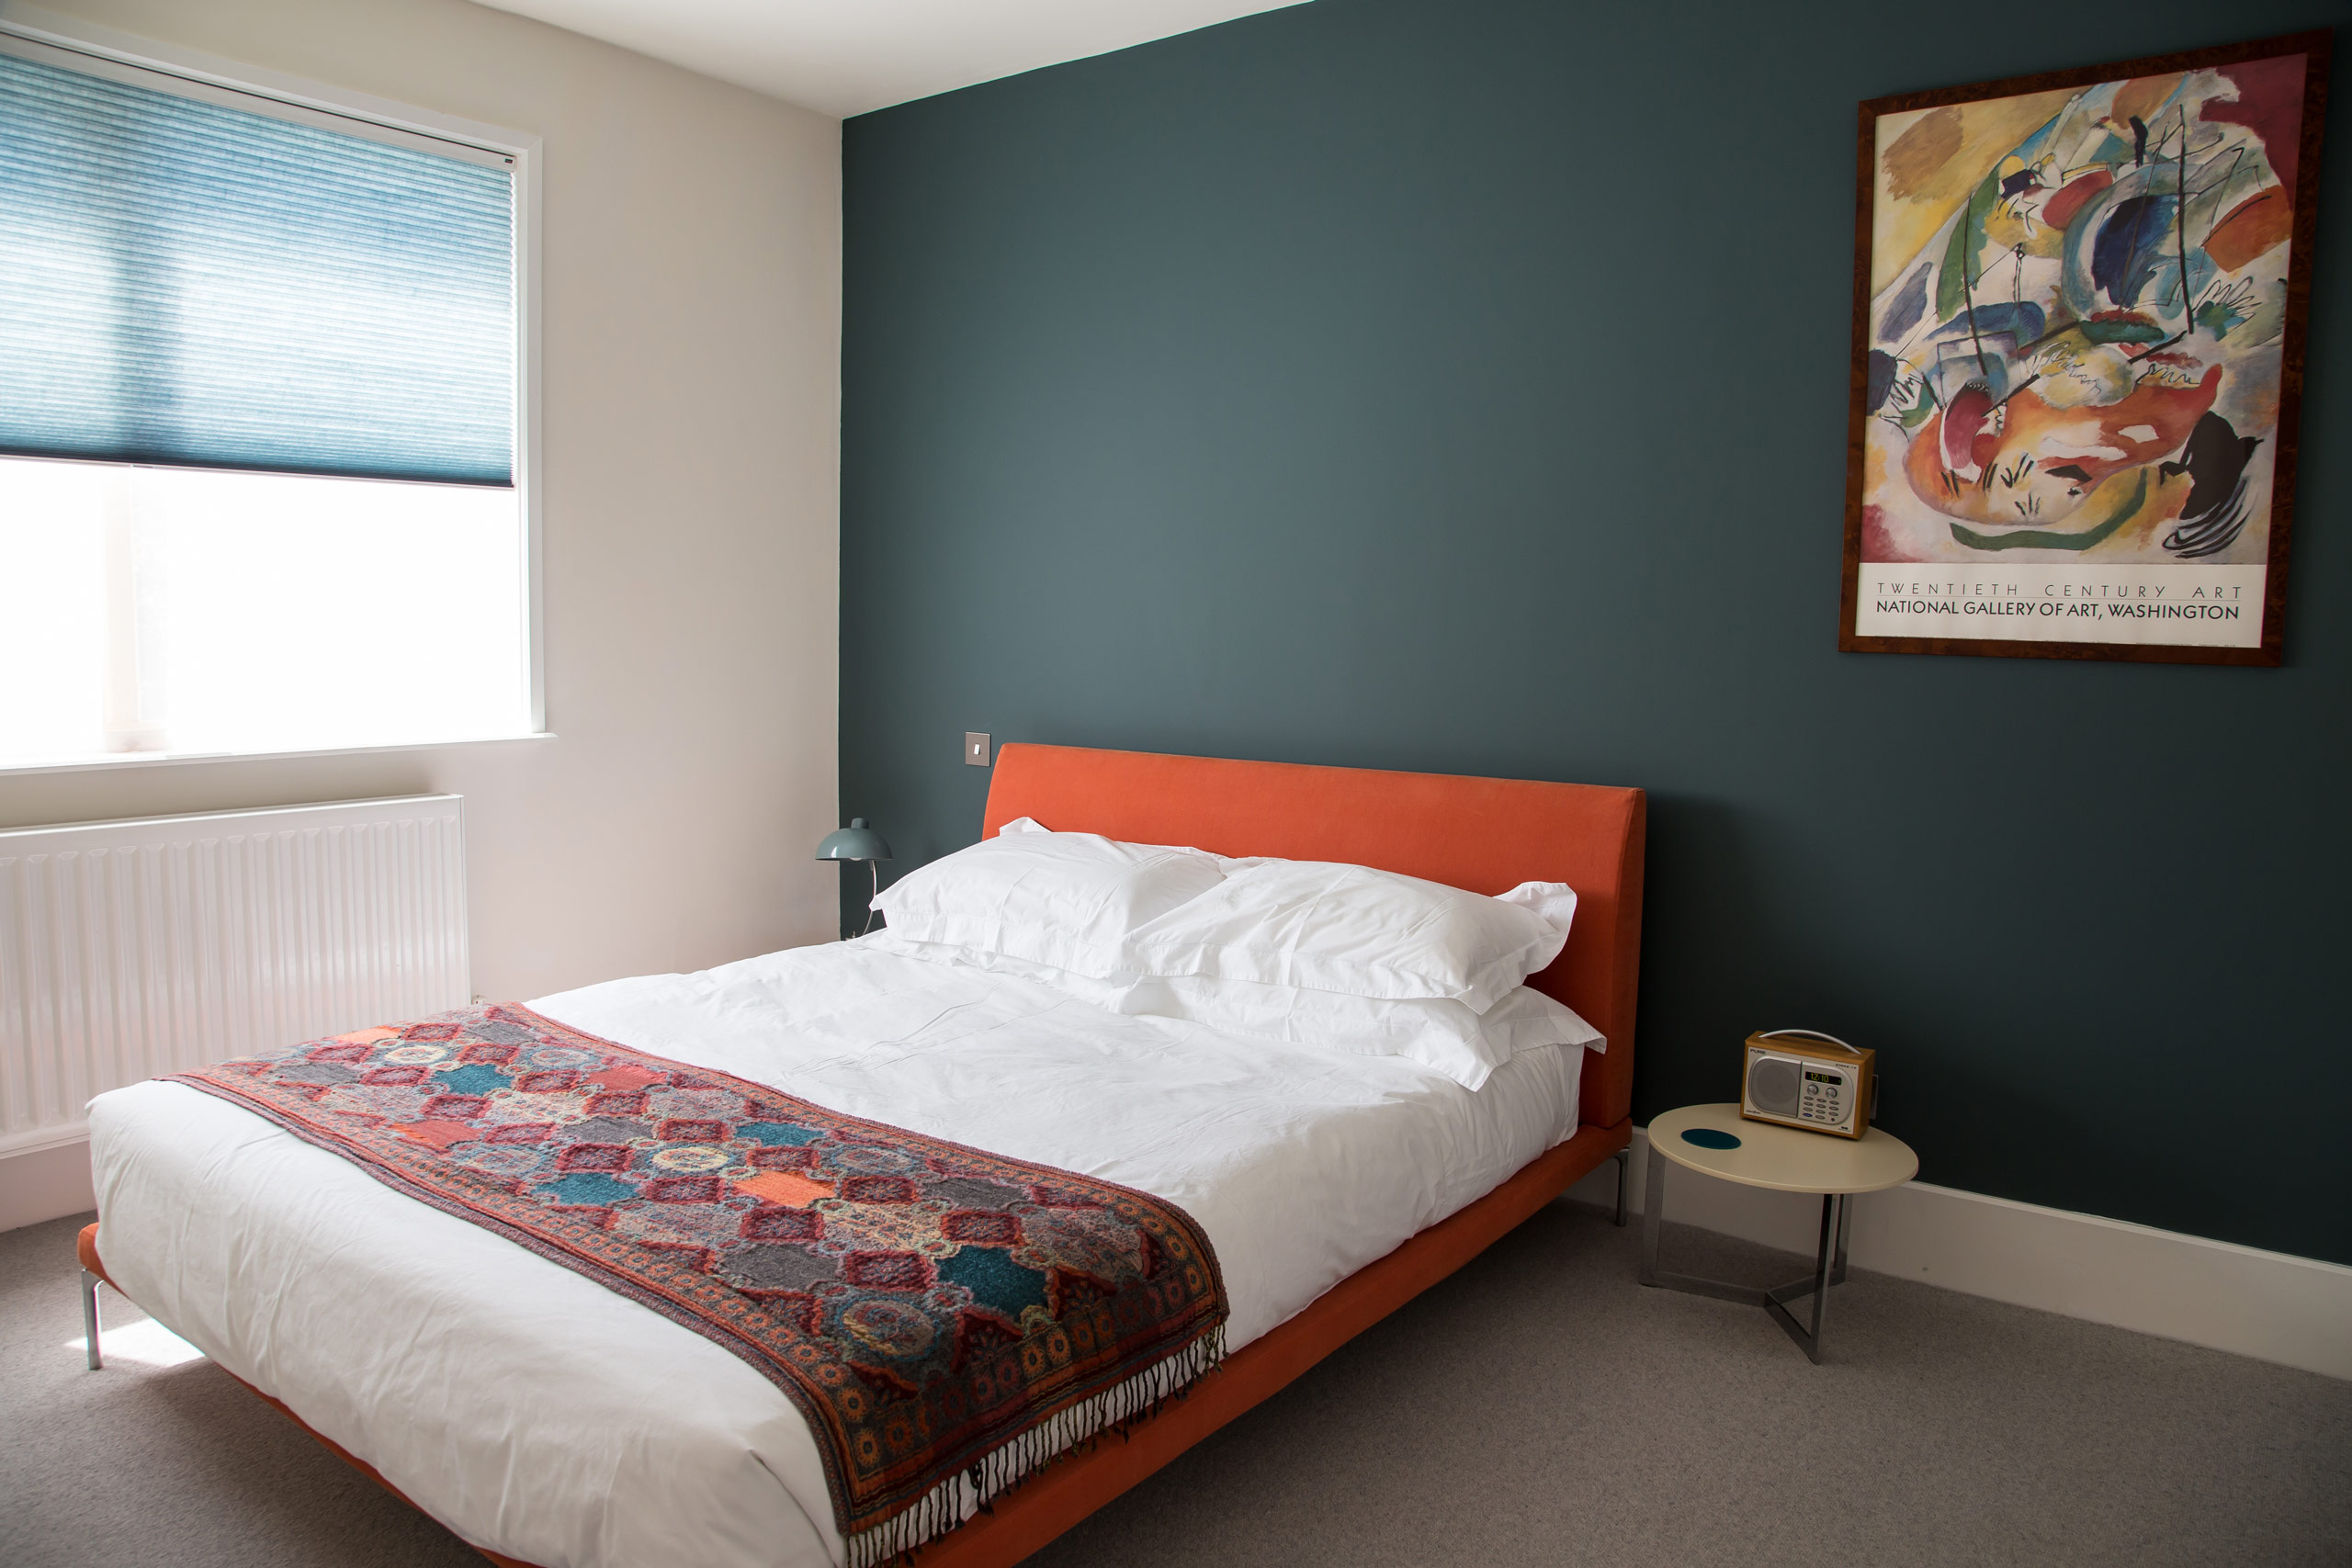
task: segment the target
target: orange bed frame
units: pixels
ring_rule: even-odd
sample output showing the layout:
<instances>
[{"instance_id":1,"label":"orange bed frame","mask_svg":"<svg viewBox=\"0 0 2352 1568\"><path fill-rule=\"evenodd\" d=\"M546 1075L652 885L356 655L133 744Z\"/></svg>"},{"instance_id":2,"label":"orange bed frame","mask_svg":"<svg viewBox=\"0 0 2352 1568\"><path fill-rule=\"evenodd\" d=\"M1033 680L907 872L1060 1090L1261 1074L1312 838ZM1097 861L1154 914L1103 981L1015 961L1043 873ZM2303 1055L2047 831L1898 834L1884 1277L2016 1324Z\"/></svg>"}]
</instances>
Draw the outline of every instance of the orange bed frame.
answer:
<instances>
[{"instance_id":1,"label":"orange bed frame","mask_svg":"<svg viewBox=\"0 0 2352 1568\"><path fill-rule=\"evenodd\" d=\"M1292 1382L1357 1335L1453 1272L1589 1172L1630 1148L1634 1021L1642 900L1645 797L1639 790L1009 744L1000 749L984 819L984 835L1022 816L1057 830L1091 831L1131 841L1183 843L1230 855L1268 855L1361 863L1492 894L1532 879L1567 882L1579 895L1575 933L1560 959L1528 983L1566 1003L1605 1032L1608 1050L1585 1063L1577 1133L1482 1198L1351 1276L1295 1316L1230 1356L1215 1374L1125 1435L1066 1455L998 1500L993 1508L917 1552L921 1568L1010 1568ZM77 1237L83 1267L106 1279L94 1224ZM368 1462L312 1431L333 1451L401 1496ZM286 1404L255 1388L258 1396L311 1431ZM534 1565L478 1547L503 1568Z\"/></svg>"}]
</instances>

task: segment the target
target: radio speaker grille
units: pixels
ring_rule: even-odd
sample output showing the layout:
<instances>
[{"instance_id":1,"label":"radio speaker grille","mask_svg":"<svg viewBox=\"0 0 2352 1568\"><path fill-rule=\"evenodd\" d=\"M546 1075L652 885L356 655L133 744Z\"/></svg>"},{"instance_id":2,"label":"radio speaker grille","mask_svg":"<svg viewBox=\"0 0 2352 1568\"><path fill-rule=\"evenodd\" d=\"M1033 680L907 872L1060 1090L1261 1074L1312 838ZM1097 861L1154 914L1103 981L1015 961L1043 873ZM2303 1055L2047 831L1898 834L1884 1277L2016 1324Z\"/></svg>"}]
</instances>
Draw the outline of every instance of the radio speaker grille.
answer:
<instances>
[{"instance_id":1,"label":"radio speaker grille","mask_svg":"<svg viewBox=\"0 0 2352 1568\"><path fill-rule=\"evenodd\" d=\"M1802 1083L1799 1068L1788 1060L1768 1057L1755 1062L1749 1070L1747 1086L1750 1103L1758 1110L1772 1115L1794 1117L1798 1111Z\"/></svg>"}]
</instances>

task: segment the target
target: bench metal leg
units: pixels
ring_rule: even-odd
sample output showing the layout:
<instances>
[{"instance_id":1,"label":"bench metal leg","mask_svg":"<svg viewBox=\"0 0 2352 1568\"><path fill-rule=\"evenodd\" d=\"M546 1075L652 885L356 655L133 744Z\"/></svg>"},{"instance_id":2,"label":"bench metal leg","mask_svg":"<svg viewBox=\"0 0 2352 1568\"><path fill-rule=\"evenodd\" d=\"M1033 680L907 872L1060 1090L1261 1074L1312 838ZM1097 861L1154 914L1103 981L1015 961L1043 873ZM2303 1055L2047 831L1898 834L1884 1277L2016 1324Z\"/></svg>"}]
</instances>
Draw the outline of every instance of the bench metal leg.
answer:
<instances>
[{"instance_id":1,"label":"bench metal leg","mask_svg":"<svg viewBox=\"0 0 2352 1568\"><path fill-rule=\"evenodd\" d=\"M1824 1194L1815 1268L1811 1275L1769 1291L1659 1269L1658 1248L1663 1206L1666 1158L1653 1147L1649 1156L1639 1280L1645 1286L1669 1289L1763 1307L1815 1365L1822 1359L1822 1337L1828 1286L1844 1281L1852 1203L1851 1195ZM1812 1295L1811 1325L1801 1325L1785 1304L1808 1294Z\"/></svg>"},{"instance_id":2,"label":"bench metal leg","mask_svg":"<svg viewBox=\"0 0 2352 1568\"><path fill-rule=\"evenodd\" d=\"M1619 1228L1626 1227L1628 1221L1629 1178L1631 1151L1630 1146L1619 1151L1612 1156L1617 1167L1616 1191L1613 1223Z\"/></svg>"},{"instance_id":3,"label":"bench metal leg","mask_svg":"<svg viewBox=\"0 0 2352 1568\"><path fill-rule=\"evenodd\" d=\"M80 1270L83 1311L85 1329L86 1362L89 1371L102 1370L103 1364L100 1342L100 1321L97 1292L100 1282L100 1277L85 1269Z\"/></svg>"}]
</instances>

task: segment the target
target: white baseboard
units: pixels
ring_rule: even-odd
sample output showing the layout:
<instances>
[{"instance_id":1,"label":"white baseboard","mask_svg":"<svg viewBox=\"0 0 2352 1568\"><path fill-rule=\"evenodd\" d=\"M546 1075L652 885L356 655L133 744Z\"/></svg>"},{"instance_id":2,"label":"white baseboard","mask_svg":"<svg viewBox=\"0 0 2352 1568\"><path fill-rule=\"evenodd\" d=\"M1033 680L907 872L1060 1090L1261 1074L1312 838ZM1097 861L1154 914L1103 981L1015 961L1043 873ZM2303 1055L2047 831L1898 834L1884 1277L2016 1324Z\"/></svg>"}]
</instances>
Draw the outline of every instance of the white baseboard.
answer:
<instances>
[{"instance_id":1,"label":"white baseboard","mask_svg":"<svg viewBox=\"0 0 2352 1568\"><path fill-rule=\"evenodd\" d=\"M71 1141L52 1143L0 1156L0 1232L94 1210L96 1203L86 1130Z\"/></svg>"},{"instance_id":2,"label":"white baseboard","mask_svg":"<svg viewBox=\"0 0 2352 1568\"><path fill-rule=\"evenodd\" d=\"M2091 1216L1915 1182L1861 1199L1856 1208L1849 1258L1854 1267L2352 1380L2352 1268ZM1668 1181L1671 1220L1802 1255L1813 1253L1818 1226L1818 1199L1718 1181L1678 1167ZM89 1211L96 1207L85 1139L0 1157L0 1231ZM1613 1201L1614 1166L1605 1165L1569 1190L1572 1198L1606 1206ZM1635 1130L1630 1205L1635 1214L1646 1213L1646 1131Z\"/></svg>"},{"instance_id":3,"label":"white baseboard","mask_svg":"<svg viewBox=\"0 0 2352 1568\"><path fill-rule=\"evenodd\" d=\"M2352 1380L2352 1268L1914 1181L1858 1201L1849 1258L1853 1267ZM1668 1219L1810 1257L1815 1249L1820 1200L1716 1180L1676 1165L1668 1179ZM1614 1167L1606 1165L1570 1190L1576 1199L1605 1205L1614 1201ZM1634 1133L1631 1208L1646 1213L1647 1130Z\"/></svg>"}]
</instances>

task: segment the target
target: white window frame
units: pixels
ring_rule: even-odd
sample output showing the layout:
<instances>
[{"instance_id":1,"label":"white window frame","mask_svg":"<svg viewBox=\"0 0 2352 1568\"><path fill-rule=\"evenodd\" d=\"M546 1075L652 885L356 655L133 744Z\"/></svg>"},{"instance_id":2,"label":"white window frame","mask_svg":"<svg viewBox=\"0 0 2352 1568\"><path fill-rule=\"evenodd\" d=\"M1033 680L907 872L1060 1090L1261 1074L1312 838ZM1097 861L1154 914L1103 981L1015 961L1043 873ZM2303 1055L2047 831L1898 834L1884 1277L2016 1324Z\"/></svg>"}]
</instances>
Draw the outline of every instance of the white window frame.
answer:
<instances>
[{"instance_id":1,"label":"white window frame","mask_svg":"<svg viewBox=\"0 0 2352 1568\"><path fill-rule=\"evenodd\" d=\"M0 766L0 776L307 756L405 751L550 739L545 704L540 475L540 344L541 138L245 64L110 29L83 20L0 0L0 46L27 43L26 57L241 109L431 152L494 155L513 170L515 205L516 378L514 483L523 527L529 732L511 737L254 752L127 752L112 759Z\"/></svg>"}]
</instances>

